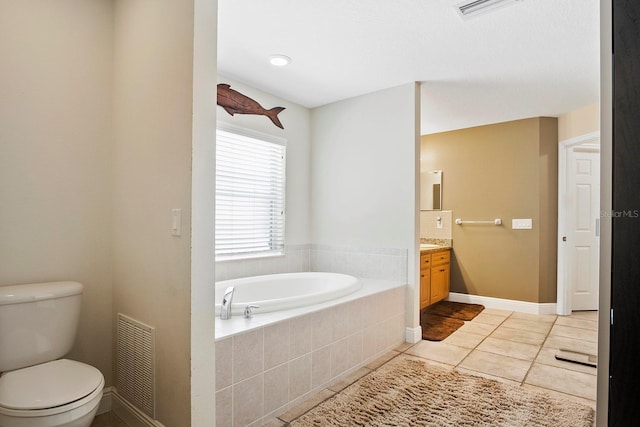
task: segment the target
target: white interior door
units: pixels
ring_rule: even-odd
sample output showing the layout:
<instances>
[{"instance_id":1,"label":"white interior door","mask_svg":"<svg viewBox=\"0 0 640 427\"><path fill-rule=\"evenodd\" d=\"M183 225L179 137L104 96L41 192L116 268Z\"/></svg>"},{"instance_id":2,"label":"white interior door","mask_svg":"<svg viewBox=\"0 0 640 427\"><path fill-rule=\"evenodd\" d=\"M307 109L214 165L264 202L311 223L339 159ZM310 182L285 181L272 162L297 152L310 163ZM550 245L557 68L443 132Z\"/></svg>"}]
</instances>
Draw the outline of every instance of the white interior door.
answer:
<instances>
[{"instance_id":1,"label":"white interior door","mask_svg":"<svg viewBox=\"0 0 640 427\"><path fill-rule=\"evenodd\" d=\"M600 216L599 212L600 176L600 156L599 147L590 144L575 146L569 149L567 155L567 226L566 230L567 282L570 292L571 310L597 310L598 306L599 271L599 226Z\"/></svg>"}]
</instances>

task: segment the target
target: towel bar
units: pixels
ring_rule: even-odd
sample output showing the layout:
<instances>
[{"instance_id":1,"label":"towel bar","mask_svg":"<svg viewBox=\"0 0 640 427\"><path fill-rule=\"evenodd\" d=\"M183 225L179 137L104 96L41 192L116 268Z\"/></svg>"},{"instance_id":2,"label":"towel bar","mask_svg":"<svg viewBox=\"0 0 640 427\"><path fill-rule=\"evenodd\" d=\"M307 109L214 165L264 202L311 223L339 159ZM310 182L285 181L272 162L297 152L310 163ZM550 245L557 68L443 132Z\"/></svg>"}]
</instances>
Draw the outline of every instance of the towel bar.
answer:
<instances>
[{"instance_id":1,"label":"towel bar","mask_svg":"<svg viewBox=\"0 0 640 427\"><path fill-rule=\"evenodd\" d=\"M455 220L455 224L459 225L468 224L485 224L498 225L502 225L502 220L499 218L489 221L464 221L460 218L456 218Z\"/></svg>"}]
</instances>

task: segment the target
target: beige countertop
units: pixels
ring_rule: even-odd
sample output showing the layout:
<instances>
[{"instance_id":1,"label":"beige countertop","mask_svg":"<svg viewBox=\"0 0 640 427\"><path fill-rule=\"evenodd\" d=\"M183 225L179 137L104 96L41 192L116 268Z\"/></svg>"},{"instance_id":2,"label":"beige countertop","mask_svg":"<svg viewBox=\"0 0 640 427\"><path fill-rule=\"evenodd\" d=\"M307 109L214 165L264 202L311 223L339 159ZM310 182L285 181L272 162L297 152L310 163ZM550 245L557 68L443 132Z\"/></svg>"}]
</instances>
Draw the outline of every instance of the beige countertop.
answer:
<instances>
[{"instance_id":1,"label":"beige countertop","mask_svg":"<svg viewBox=\"0 0 640 427\"><path fill-rule=\"evenodd\" d=\"M451 250L451 247L449 246L436 246L438 247L420 248L420 254L428 253L437 252L445 250Z\"/></svg>"}]
</instances>

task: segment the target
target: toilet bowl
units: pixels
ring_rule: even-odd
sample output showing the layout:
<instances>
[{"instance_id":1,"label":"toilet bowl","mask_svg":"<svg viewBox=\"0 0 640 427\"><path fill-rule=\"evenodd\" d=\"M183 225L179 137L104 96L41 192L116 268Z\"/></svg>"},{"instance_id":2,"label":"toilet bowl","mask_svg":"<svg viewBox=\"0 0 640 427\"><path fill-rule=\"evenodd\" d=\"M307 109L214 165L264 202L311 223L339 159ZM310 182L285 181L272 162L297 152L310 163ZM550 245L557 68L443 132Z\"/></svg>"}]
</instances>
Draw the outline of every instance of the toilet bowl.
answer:
<instances>
[{"instance_id":1,"label":"toilet bowl","mask_svg":"<svg viewBox=\"0 0 640 427\"><path fill-rule=\"evenodd\" d=\"M79 282L50 282L20 285L0 286L0 427L90 427L101 400L104 386L104 377L98 369L87 364L62 358L70 351L74 341L79 321L82 287Z\"/></svg>"},{"instance_id":2,"label":"toilet bowl","mask_svg":"<svg viewBox=\"0 0 640 427\"><path fill-rule=\"evenodd\" d=\"M0 378L0 427L89 427L101 401L104 384L104 378L98 369L80 362L63 359L4 373Z\"/></svg>"}]
</instances>

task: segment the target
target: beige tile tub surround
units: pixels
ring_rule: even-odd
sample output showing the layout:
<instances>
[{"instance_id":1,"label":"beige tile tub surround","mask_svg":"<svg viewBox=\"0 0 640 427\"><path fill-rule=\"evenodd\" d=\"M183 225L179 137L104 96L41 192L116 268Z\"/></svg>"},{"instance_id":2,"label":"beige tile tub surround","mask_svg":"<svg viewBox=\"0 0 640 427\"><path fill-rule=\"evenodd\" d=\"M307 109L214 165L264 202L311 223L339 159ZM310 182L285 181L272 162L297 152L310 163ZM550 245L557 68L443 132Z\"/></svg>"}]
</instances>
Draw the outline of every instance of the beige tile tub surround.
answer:
<instances>
[{"instance_id":1,"label":"beige tile tub surround","mask_svg":"<svg viewBox=\"0 0 640 427\"><path fill-rule=\"evenodd\" d=\"M343 273L365 278L407 281L407 250L404 249L315 244L299 244L297 245L286 245L285 254L281 256L223 261L216 263L216 281L261 275L283 273L317 271Z\"/></svg>"},{"instance_id":2,"label":"beige tile tub surround","mask_svg":"<svg viewBox=\"0 0 640 427\"><path fill-rule=\"evenodd\" d=\"M329 385L351 374L404 342L405 287L403 286L276 323L218 340L216 344L216 423L218 427L231 426L260 425L277 414L283 413Z\"/></svg>"}]
</instances>

